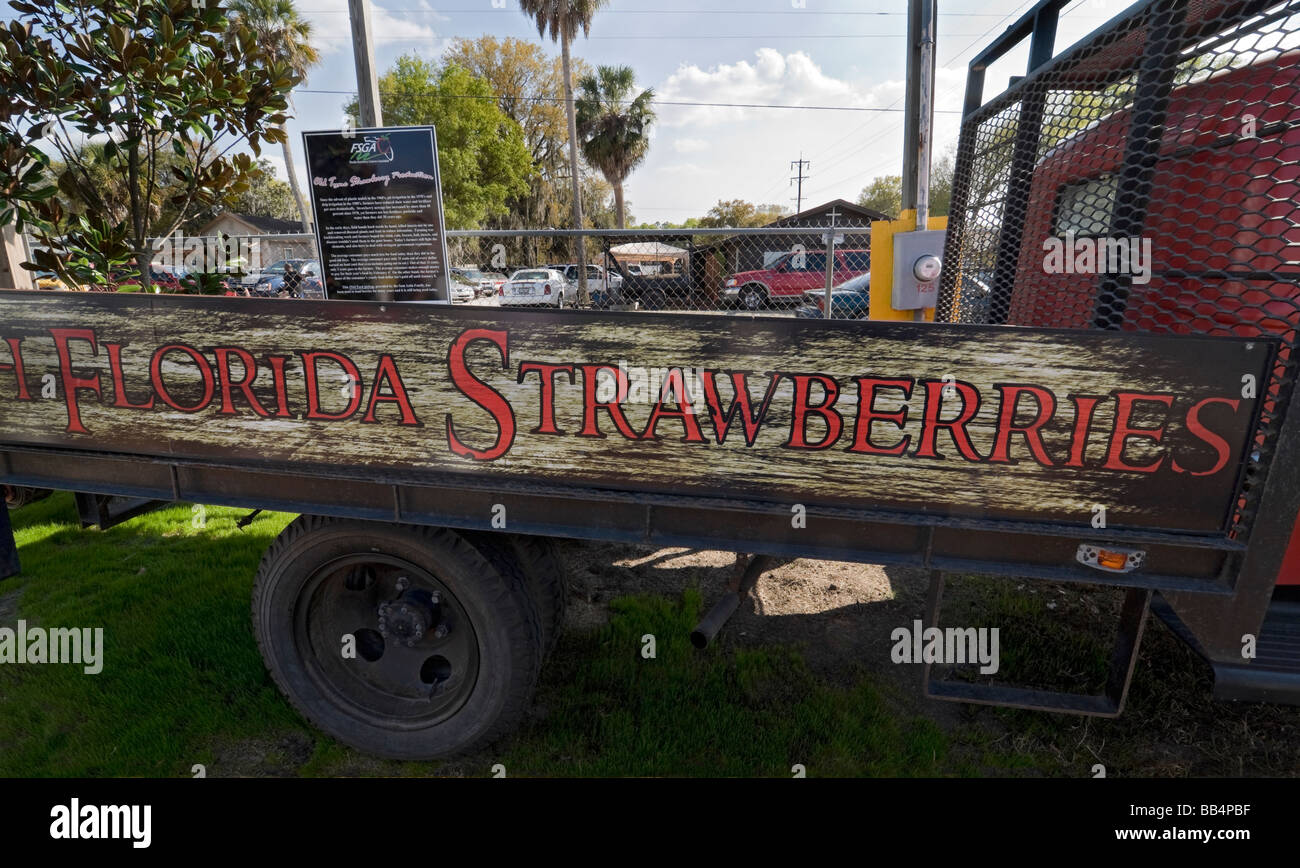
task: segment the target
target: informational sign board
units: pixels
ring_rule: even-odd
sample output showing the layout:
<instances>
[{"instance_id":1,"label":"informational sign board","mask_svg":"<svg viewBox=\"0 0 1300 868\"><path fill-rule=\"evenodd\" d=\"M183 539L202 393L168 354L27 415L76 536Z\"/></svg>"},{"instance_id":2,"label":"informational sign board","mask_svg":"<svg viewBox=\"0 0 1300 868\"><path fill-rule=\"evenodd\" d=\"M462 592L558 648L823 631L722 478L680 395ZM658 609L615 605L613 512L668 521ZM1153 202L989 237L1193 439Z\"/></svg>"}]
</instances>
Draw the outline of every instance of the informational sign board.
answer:
<instances>
[{"instance_id":1,"label":"informational sign board","mask_svg":"<svg viewBox=\"0 0 1300 868\"><path fill-rule=\"evenodd\" d=\"M431 126L305 131L304 144L309 175L315 228L327 298L350 300L416 301L450 301L450 280L435 129Z\"/></svg>"},{"instance_id":2,"label":"informational sign board","mask_svg":"<svg viewBox=\"0 0 1300 868\"><path fill-rule=\"evenodd\" d=\"M97 294L0 293L0 443L194 459L249 466L440 481L467 473L483 479L700 496L717 500L832 506L1095 526L1101 507L1106 526L1223 532L1234 505L1276 348L1271 339L765 318L510 311L412 305Z\"/></svg>"}]
</instances>

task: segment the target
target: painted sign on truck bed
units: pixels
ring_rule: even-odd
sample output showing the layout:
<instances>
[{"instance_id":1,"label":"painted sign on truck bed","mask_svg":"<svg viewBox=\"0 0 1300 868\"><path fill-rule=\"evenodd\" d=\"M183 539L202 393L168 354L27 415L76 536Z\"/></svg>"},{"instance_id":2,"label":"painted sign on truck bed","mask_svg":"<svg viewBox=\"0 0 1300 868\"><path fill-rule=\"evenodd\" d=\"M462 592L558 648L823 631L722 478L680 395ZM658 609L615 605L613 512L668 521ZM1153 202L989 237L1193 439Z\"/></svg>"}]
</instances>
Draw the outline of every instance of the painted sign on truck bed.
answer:
<instances>
[{"instance_id":1,"label":"painted sign on truck bed","mask_svg":"<svg viewBox=\"0 0 1300 868\"><path fill-rule=\"evenodd\" d=\"M1102 506L1107 526L1217 532L1227 525L1252 438L1275 347L1271 340L900 323L816 322L777 318L439 309L421 305L0 292L0 443L215 461L328 476L332 468L444 482L458 473L571 486L798 504L1093 525Z\"/></svg>"}]
</instances>

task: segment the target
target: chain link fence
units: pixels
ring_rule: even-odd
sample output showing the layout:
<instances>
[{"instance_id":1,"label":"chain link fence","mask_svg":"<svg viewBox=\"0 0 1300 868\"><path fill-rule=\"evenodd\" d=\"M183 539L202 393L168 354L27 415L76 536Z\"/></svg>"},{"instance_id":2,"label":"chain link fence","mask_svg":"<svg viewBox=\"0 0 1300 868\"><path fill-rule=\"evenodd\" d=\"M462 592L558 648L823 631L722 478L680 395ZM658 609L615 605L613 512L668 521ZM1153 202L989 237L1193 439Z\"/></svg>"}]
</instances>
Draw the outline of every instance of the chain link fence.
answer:
<instances>
[{"instance_id":1,"label":"chain link fence","mask_svg":"<svg viewBox=\"0 0 1300 868\"><path fill-rule=\"evenodd\" d=\"M832 288L831 318L866 318L870 264L870 225L861 225L665 230L452 230L447 233L449 261L460 284L473 289L473 299L463 292L456 301L485 306L538 306L540 299L515 295L506 284L518 273L544 271L555 286L541 304L599 309L698 312L744 311L763 315L825 317L827 287ZM311 234L186 236L151 239L155 264L185 271L217 271L249 279L287 259L318 260L315 237ZM578 239L582 239L587 265L586 298L582 297L578 264Z\"/></svg>"},{"instance_id":2,"label":"chain link fence","mask_svg":"<svg viewBox=\"0 0 1300 868\"><path fill-rule=\"evenodd\" d=\"M495 289L486 303L536 305L536 299L513 294L509 278L516 274L546 271L562 276L564 288L552 290L554 306L587 306L599 309L699 312L748 311L773 315L822 316L827 286L841 288L833 294L832 316L862 318L866 316L866 284L869 279L869 228L814 226L793 228L667 230L507 231L449 231L448 247L453 266L470 273L477 282L485 275ZM581 298L577 247L582 238L587 266L587 298ZM850 303L846 297L857 289L862 293Z\"/></svg>"}]
</instances>

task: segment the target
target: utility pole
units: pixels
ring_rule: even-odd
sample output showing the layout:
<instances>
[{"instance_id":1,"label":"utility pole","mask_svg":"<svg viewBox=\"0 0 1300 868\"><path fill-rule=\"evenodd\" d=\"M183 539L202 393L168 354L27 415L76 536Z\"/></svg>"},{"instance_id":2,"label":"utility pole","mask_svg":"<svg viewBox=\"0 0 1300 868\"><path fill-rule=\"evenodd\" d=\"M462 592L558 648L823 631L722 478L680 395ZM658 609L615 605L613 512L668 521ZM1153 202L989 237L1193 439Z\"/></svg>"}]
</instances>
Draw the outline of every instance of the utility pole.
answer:
<instances>
[{"instance_id":1,"label":"utility pole","mask_svg":"<svg viewBox=\"0 0 1300 868\"><path fill-rule=\"evenodd\" d=\"M908 0L908 49L906 73L907 80L904 134L904 155L902 185L902 209L918 211L918 229L924 229L928 217L929 189L933 120L933 84L935 77L935 24L937 16L937 0Z\"/></svg>"},{"instance_id":2,"label":"utility pole","mask_svg":"<svg viewBox=\"0 0 1300 868\"><path fill-rule=\"evenodd\" d=\"M803 159L801 152L799 161L791 161L791 170L797 169L797 176L790 179L792 184L797 184L796 213L800 213L802 209L801 205L802 201L802 183L808 177L804 173L805 166L810 166L810 162Z\"/></svg>"},{"instance_id":3,"label":"utility pole","mask_svg":"<svg viewBox=\"0 0 1300 868\"><path fill-rule=\"evenodd\" d=\"M361 127L381 127L383 122L374 59L369 12L369 0L349 0L349 7L358 90L359 119Z\"/></svg>"}]
</instances>

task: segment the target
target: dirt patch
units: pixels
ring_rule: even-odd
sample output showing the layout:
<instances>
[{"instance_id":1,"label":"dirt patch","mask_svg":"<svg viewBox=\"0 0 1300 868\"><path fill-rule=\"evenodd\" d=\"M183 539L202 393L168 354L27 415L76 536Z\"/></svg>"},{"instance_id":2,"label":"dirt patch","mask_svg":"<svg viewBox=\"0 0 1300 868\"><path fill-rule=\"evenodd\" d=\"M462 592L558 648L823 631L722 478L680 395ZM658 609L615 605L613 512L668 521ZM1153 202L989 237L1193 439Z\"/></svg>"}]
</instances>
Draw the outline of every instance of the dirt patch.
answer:
<instances>
[{"instance_id":1,"label":"dirt patch","mask_svg":"<svg viewBox=\"0 0 1300 868\"><path fill-rule=\"evenodd\" d=\"M206 767L206 777L286 777L297 776L301 767L311 758L314 748L314 739L305 732L287 731L278 737L250 739L221 743L214 750L214 761Z\"/></svg>"},{"instance_id":2,"label":"dirt patch","mask_svg":"<svg viewBox=\"0 0 1300 868\"><path fill-rule=\"evenodd\" d=\"M954 713L951 704L924 700L921 695L922 667L895 664L890 660L891 632L923 616L929 574L917 569L820 560L777 558L721 632L717 641L738 646L780 644L797 649L815 672L832 683L849 684L860 677L865 667L881 676L883 681L896 687L896 698L911 709L924 704L935 719L950 719ZM679 597L686 588L700 589L706 610L721 597L737 566L733 552L563 540L558 543L568 568L571 596L565 629L589 629L609 621L608 601L621 596L647 593Z\"/></svg>"}]
</instances>

